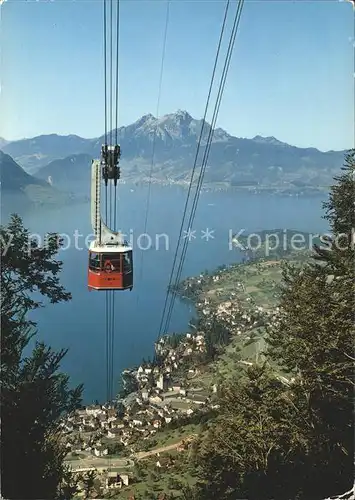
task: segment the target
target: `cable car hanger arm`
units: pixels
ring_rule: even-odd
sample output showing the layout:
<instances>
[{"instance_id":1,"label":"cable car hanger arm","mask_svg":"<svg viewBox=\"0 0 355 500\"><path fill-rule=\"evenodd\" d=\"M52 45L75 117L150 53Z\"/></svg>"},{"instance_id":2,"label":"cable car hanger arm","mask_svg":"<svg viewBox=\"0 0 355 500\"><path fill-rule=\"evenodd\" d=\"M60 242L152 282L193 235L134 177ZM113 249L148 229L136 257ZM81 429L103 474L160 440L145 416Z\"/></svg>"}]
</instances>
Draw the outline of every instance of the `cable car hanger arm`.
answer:
<instances>
[{"instance_id":1,"label":"cable car hanger arm","mask_svg":"<svg viewBox=\"0 0 355 500\"><path fill-rule=\"evenodd\" d=\"M98 160L92 160L91 201L91 220L93 232L96 240L99 245L126 245L122 233L113 231L103 222L101 215L101 175L102 161ZM116 171L112 169L110 171L111 166L104 165L102 171L106 183L105 175L109 180L114 173L119 174L118 168L116 164ZM117 178L112 180L117 180Z\"/></svg>"}]
</instances>

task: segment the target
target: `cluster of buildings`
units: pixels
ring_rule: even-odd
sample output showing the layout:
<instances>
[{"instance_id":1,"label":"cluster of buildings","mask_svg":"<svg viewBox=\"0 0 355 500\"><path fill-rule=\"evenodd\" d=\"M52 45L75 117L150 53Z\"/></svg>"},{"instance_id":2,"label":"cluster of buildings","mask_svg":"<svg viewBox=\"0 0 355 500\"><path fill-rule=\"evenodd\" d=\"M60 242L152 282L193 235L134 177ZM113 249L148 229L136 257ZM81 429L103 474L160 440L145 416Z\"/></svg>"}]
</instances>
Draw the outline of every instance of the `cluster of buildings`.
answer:
<instances>
[{"instance_id":1,"label":"cluster of buildings","mask_svg":"<svg viewBox=\"0 0 355 500\"><path fill-rule=\"evenodd\" d=\"M169 346L169 337L162 337L155 347L162 361L159 367L148 362L134 370L127 370L123 371L123 377L134 378L138 389L114 405L90 405L78 410L74 413L65 417L61 424L69 454L90 455L101 457L114 453L118 447L126 447L132 453L136 451L135 444L152 437L162 428L169 424L174 420L191 415L198 409L206 408L210 402L210 393L198 390L190 389L190 382L199 371L189 364L194 354L203 352L205 348L203 333L188 334L174 347Z\"/></svg>"}]
</instances>

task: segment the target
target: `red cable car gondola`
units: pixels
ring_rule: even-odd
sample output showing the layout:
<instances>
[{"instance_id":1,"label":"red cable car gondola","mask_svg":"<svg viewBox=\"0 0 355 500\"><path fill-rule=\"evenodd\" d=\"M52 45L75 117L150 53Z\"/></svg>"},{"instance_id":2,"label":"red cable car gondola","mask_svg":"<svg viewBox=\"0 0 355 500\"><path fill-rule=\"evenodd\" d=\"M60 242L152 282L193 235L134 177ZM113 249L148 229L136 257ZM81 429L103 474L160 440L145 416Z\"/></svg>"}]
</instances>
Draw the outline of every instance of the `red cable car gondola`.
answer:
<instances>
[{"instance_id":1,"label":"red cable car gondola","mask_svg":"<svg viewBox=\"0 0 355 500\"><path fill-rule=\"evenodd\" d=\"M102 160L93 160L92 167L91 209L92 226L96 240L91 242L89 250L88 281L88 286L89 290L132 290L133 286L133 261L132 248L123 239L121 233L115 232L108 228L102 220L100 208L101 188L101 169L106 185L108 180L113 180L116 186L119 175L118 161L120 154L119 146L111 147L104 146L102 150Z\"/></svg>"},{"instance_id":2,"label":"red cable car gondola","mask_svg":"<svg viewBox=\"0 0 355 500\"><path fill-rule=\"evenodd\" d=\"M132 250L130 247L124 245L112 246L97 246L94 241L91 247L90 245L89 254L88 285L90 289L101 290L121 290L132 289L133 285L133 273Z\"/></svg>"}]
</instances>

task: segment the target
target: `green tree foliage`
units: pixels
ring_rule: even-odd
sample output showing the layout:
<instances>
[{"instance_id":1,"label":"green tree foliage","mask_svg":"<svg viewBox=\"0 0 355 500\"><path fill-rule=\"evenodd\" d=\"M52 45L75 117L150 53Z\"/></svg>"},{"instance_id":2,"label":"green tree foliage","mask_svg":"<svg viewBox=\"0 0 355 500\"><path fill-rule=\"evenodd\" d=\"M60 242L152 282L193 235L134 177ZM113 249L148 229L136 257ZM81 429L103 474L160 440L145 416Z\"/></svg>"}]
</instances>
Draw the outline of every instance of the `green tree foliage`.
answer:
<instances>
[{"instance_id":1,"label":"green tree foliage","mask_svg":"<svg viewBox=\"0 0 355 500\"><path fill-rule=\"evenodd\" d=\"M186 335L187 334L183 334L173 333L172 334L167 336L165 345L168 346L173 349L176 349L179 345Z\"/></svg>"},{"instance_id":2,"label":"green tree foliage","mask_svg":"<svg viewBox=\"0 0 355 500\"><path fill-rule=\"evenodd\" d=\"M200 446L198 460L202 467L202 475L205 480L198 485L199 498L205 498L207 494L219 499L235 499L237 494L239 498L258 499L284 499L285 492L295 491L298 482L296 462L296 458L305 445L299 433L299 428L303 423L294 402L287 393L288 389L266 366L254 366L246 370L246 377L240 377L220 387L220 404L223 409ZM294 495L285 498L296 498Z\"/></svg>"},{"instance_id":3,"label":"green tree foliage","mask_svg":"<svg viewBox=\"0 0 355 500\"><path fill-rule=\"evenodd\" d=\"M66 453L58 426L61 416L66 412L70 412L80 404L82 386L73 389L69 389L69 377L57 371L66 351L55 352L40 342L36 343L31 354L25 355L24 351L35 334L36 323L29 319L28 314L33 310L43 306L42 298L47 298L52 303L70 300L71 296L60 284L59 275L63 263L54 259L62 243L55 234L48 235L45 245L41 246L30 238L29 231L24 228L20 217L13 215L8 225L0 227L1 261L1 368L2 373L1 386L1 461L2 493L4 497L9 499L72 498L75 489L68 471L62 462Z\"/></svg>"},{"instance_id":4,"label":"green tree foliage","mask_svg":"<svg viewBox=\"0 0 355 500\"><path fill-rule=\"evenodd\" d=\"M111 455L116 455L120 453L123 450L124 446L123 444L119 442L114 442L116 443L109 444L108 447L108 453Z\"/></svg>"},{"instance_id":5,"label":"green tree foliage","mask_svg":"<svg viewBox=\"0 0 355 500\"><path fill-rule=\"evenodd\" d=\"M315 248L313 259L300 269L289 265L285 266L279 317L267 330L267 364L254 366L246 370L246 376L224 384L219 391L220 413L199 446L197 461L200 465L199 485L190 498L249 499L319 499L344 492L352 486L354 457L354 314L355 286L354 273L355 255L354 250L355 150L347 155L343 174L337 178L324 209L332 235Z\"/></svg>"},{"instance_id":6,"label":"green tree foliage","mask_svg":"<svg viewBox=\"0 0 355 500\"><path fill-rule=\"evenodd\" d=\"M337 183L332 188L328 202L324 206L332 235L324 245L315 246L314 261L305 267L302 273L288 266L284 272L285 288L282 296L280 325L269 332L270 356L286 371L295 375L295 386L308 400L307 420L313 427L313 436L311 457L314 469L313 481L321 484L325 494L340 491L348 487L348 478L353 476L354 364L354 338L355 282L354 278L355 262L354 242L355 214L354 210L355 190L355 152L353 149L346 157L343 175L336 178Z\"/></svg>"}]
</instances>

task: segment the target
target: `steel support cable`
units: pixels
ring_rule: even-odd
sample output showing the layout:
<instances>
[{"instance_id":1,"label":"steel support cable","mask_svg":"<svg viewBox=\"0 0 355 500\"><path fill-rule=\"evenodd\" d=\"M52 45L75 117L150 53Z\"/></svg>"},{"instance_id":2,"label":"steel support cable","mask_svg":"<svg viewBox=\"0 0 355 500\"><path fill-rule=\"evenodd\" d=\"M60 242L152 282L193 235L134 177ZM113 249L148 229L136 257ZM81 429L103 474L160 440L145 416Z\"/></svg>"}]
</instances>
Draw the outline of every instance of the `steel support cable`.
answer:
<instances>
[{"instance_id":1,"label":"steel support cable","mask_svg":"<svg viewBox=\"0 0 355 500\"><path fill-rule=\"evenodd\" d=\"M103 20L104 42L104 108L105 130L105 144L107 144L107 129L108 125L107 112L108 111L107 106L107 11L106 0L103 0ZM109 309L108 290L105 293L105 323L106 331L105 335L106 341L106 399L109 400ZM105 222L107 225L108 219L107 189L107 185L105 185Z\"/></svg>"},{"instance_id":2,"label":"steel support cable","mask_svg":"<svg viewBox=\"0 0 355 500\"><path fill-rule=\"evenodd\" d=\"M115 142L117 145L118 137L118 126L119 118L118 120L119 107L118 102L119 104L119 51L120 29L120 4L119 0L117 0L116 21L116 85L115 89L116 93L115 124L116 133L115 138Z\"/></svg>"},{"instance_id":3,"label":"steel support cable","mask_svg":"<svg viewBox=\"0 0 355 500\"><path fill-rule=\"evenodd\" d=\"M115 89L116 95L115 120L115 145L119 144L118 143L118 126L119 120L118 116L119 110L119 51L120 29L120 4L119 0L117 0L116 15L116 85ZM117 231L117 186L115 186L114 201L114 231Z\"/></svg>"},{"instance_id":4,"label":"steel support cable","mask_svg":"<svg viewBox=\"0 0 355 500\"><path fill-rule=\"evenodd\" d=\"M104 61L105 109L105 145L108 141L108 119L110 128L110 142L112 146L113 126L113 72L113 15L112 0L110 3L110 69L109 75L110 103L110 113L108 118L107 87L107 35L107 17L106 0L104 0ZM107 401L113 400L113 354L114 332L114 296L113 291L108 290L105 294L106 338L106 385ZM106 186L105 207L106 205L106 218L105 222L110 228L112 224L112 212L113 208L112 197L112 185L110 182L110 187ZM117 66L118 64L118 53L117 55ZM116 99L118 94L116 89ZM116 103L116 111L118 104ZM116 74L118 70L116 67ZM118 40L117 45L118 48ZM117 81L116 86L117 89ZM117 118L117 110L116 115Z\"/></svg>"},{"instance_id":5,"label":"steel support cable","mask_svg":"<svg viewBox=\"0 0 355 500\"><path fill-rule=\"evenodd\" d=\"M114 296L113 291L108 290L105 297L106 307L106 366L107 372L106 376L107 394L107 402L112 401L113 397L113 355L114 333ZM112 2L111 0L110 9L110 92L110 145L112 145L113 125L113 92L112 88L113 82L113 15ZM109 208L107 203L108 195L108 190L106 185L106 223L110 228L112 225L112 212L113 208L112 199L112 183L110 183L109 192ZM106 81L107 77L107 64L105 64L105 92L107 87ZM105 144L107 144L107 133L105 133ZM107 116L107 108L105 111L105 119ZM105 60L107 56L107 49L105 52ZM106 32L106 22L105 24L105 34ZM105 48L106 46L106 36L105 38ZM114 210L114 219L115 217L115 208Z\"/></svg>"},{"instance_id":6,"label":"steel support cable","mask_svg":"<svg viewBox=\"0 0 355 500\"><path fill-rule=\"evenodd\" d=\"M109 291L105 290L105 309L106 331L106 398L108 402L109 400Z\"/></svg>"},{"instance_id":7,"label":"steel support cable","mask_svg":"<svg viewBox=\"0 0 355 500\"><path fill-rule=\"evenodd\" d=\"M110 111L109 115L110 123L109 128L110 126L110 145L112 145L113 123L113 2L114 1L110 0ZM109 204L110 210L109 223L109 227L111 227L112 221L112 183L111 181L109 190L110 194Z\"/></svg>"},{"instance_id":8,"label":"steel support cable","mask_svg":"<svg viewBox=\"0 0 355 500\"><path fill-rule=\"evenodd\" d=\"M104 109L105 131L105 144L107 144L107 129L108 125L107 112L107 15L106 0L103 0L103 20L104 42ZM107 224L108 211L107 200L107 186L105 186L105 219Z\"/></svg>"},{"instance_id":9,"label":"steel support cable","mask_svg":"<svg viewBox=\"0 0 355 500\"><path fill-rule=\"evenodd\" d=\"M209 136L207 142L203 159L203 166L202 166L192 210L191 213L188 227L191 228L195 215L199 198L201 188L209 154L212 142L213 135L216 123L225 85L236 36L239 25L243 4L243 0L240 0L238 5L227 53L227 54L223 70L219 89L210 129ZM179 267L177 274L175 285L177 285L180 279L183 265L186 255L188 244L188 239L185 240ZM165 334L167 331L170 323L173 307L176 297L176 293L173 293L165 329Z\"/></svg>"},{"instance_id":10,"label":"steel support cable","mask_svg":"<svg viewBox=\"0 0 355 500\"><path fill-rule=\"evenodd\" d=\"M111 364L112 356L111 352L112 336L112 307L111 290L106 290L106 299L107 305L106 309L107 313L106 321L107 329L107 402L110 402L111 398ZM109 25L109 35L110 39L109 48L109 107L108 114L109 130L108 137L110 146L112 143L112 61L112 45L113 41L112 34L112 0L110 0ZM106 205L108 205L108 211L106 223L107 227L111 227L112 213L112 186L111 181L106 188Z\"/></svg>"},{"instance_id":11,"label":"steel support cable","mask_svg":"<svg viewBox=\"0 0 355 500\"><path fill-rule=\"evenodd\" d=\"M120 5L119 0L117 0L116 15L116 61L115 96L115 146L118 142L118 122L119 100L119 42L120 32L119 28L120 22ZM110 399L112 402L114 395L114 339L115 317L115 293L112 289L111 294L111 305L112 309L111 320L111 327L112 331L110 348L111 358L110 372L109 374L111 383L110 394ZM117 232L117 185L114 185L114 201L113 230ZM112 6L113 0L111 0L111 4Z\"/></svg>"},{"instance_id":12,"label":"steel support cable","mask_svg":"<svg viewBox=\"0 0 355 500\"><path fill-rule=\"evenodd\" d=\"M105 112L104 110L105 118L105 143L107 143L107 32L106 23L107 19L106 6L106 0L103 0L103 4L104 14L103 12L104 20L104 97L105 95L104 100Z\"/></svg>"},{"instance_id":13,"label":"steel support cable","mask_svg":"<svg viewBox=\"0 0 355 500\"><path fill-rule=\"evenodd\" d=\"M158 335L158 340L161 335L170 292L179 248L184 225L188 205L195 172L199 153L203 136L204 129L206 122L206 118L214 81L220 51L228 13L230 2L230 0L227 0L226 6L218 45L209 89L205 108L204 115L196 152L194 164L192 169L190 181L186 200L179 234L171 272L169 282L166 293L165 301L162 315Z\"/></svg>"},{"instance_id":14,"label":"steel support cable","mask_svg":"<svg viewBox=\"0 0 355 500\"><path fill-rule=\"evenodd\" d=\"M157 103L156 112L156 118L158 119L160 107L160 103L163 77L166 48L167 36L169 21L170 1L172 0L167 0L167 4L165 22L163 41L162 55L160 71ZM145 214L144 230L143 233L145 234L147 230L148 218L150 204L151 194L151 184L152 176L155 160L155 153L156 141L158 125L158 120L155 127L153 139L152 148L152 155L150 169L149 174L148 191ZM143 250L141 256L139 278L139 283L141 283L143 274ZM139 292L137 295L137 307L139 303Z\"/></svg>"},{"instance_id":15,"label":"steel support cable","mask_svg":"<svg viewBox=\"0 0 355 500\"><path fill-rule=\"evenodd\" d=\"M211 146L216 123L222 98L231 58L233 51L235 40L239 25L244 0L239 0L230 39L228 48L217 97L208 138L203 158L202 165L192 209L189 220L188 227L191 228L192 226L196 211L208 158ZM188 238L186 238L183 247L183 249L175 282L175 288L180 279L183 265L186 257L187 248L189 243ZM173 291L167 318L164 330L164 333L167 333L170 324L173 308L176 298L176 292Z\"/></svg>"},{"instance_id":16,"label":"steel support cable","mask_svg":"<svg viewBox=\"0 0 355 500\"><path fill-rule=\"evenodd\" d=\"M112 145L112 140L113 114L113 60L113 2L114 1L110 0L110 145Z\"/></svg>"},{"instance_id":17,"label":"steel support cable","mask_svg":"<svg viewBox=\"0 0 355 500\"><path fill-rule=\"evenodd\" d=\"M113 330L114 326L112 320L113 315L112 310L112 291L108 290L108 329L109 333L108 342L108 357L109 355L108 364L108 401L110 402L112 398L112 379L111 375L112 371L113 354L111 349L112 345ZM109 123L110 131L110 145L112 145L113 123L113 2L110 0L110 49L109 53L110 61L110 101L109 99L110 105L109 115L110 125ZM112 228L112 211L113 207L112 200L112 182L110 182L109 191L109 222L108 226Z\"/></svg>"}]
</instances>

